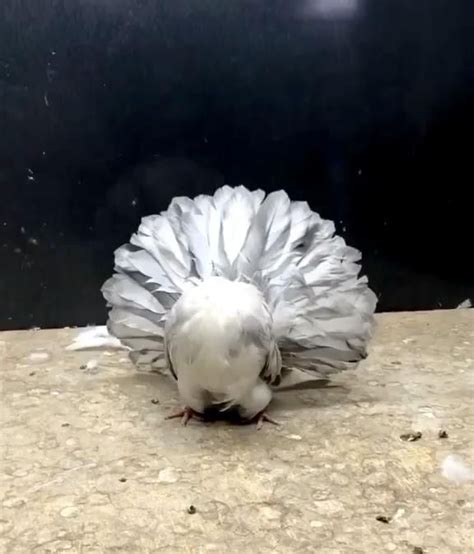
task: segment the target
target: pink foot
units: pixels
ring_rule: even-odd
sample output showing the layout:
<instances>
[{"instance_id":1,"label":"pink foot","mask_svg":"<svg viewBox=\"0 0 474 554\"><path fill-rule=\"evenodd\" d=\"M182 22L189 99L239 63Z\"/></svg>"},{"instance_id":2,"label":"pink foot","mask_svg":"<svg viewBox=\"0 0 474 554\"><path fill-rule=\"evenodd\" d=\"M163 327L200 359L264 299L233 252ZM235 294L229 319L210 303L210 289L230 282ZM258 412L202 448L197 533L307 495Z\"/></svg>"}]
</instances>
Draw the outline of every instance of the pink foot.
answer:
<instances>
[{"instance_id":1,"label":"pink foot","mask_svg":"<svg viewBox=\"0 0 474 554\"><path fill-rule=\"evenodd\" d=\"M191 408L187 407L183 408L185 409L181 409L165 417L167 418L164 419L172 419L180 417L181 419L181 425L186 426L189 420L193 418L196 414Z\"/></svg>"},{"instance_id":2,"label":"pink foot","mask_svg":"<svg viewBox=\"0 0 474 554\"><path fill-rule=\"evenodd\" d=\"M262 412L257 416L256 423L256 429L259 430L262 428L264 422L267 422L277 426L281 425L280 423L269 416L264 412Z\"/></svg>"}]
</instances>

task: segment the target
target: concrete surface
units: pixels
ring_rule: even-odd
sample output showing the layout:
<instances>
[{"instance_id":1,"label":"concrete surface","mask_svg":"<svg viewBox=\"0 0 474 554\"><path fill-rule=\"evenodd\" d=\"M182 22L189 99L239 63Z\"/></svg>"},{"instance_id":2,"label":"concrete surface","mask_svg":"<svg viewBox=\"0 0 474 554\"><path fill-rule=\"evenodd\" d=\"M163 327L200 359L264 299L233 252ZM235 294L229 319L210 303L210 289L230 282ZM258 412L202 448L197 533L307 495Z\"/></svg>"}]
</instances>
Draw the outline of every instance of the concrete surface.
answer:
<instances>
[{"instance_id":1,"label":"concrete surface","mask_svg":"<svg viewBox=\"0 0 474 554\"><path fill-rule=\"evenodd\" d=\"M107 552L220 553L281 553L316 552L322 554L351 553L467 553L472 551L473 482L454 482L441 475L440 464L448 454L458 454L466 464L473 464L473 428L474 310L381 315L370 359L357 371L338 376L330 387L281 393L270 412L284 424L280 427L268 425L258 432L251 426L193 422L185 429L176 420L164 421L164 416L178 404L174 385L161 376L134 373L123 352L64 352L75 330L8 332L0 334L0 356L2 372L0 552L5 553ZM422 431L419 441L401 441L401 433ZM438 438L439 430L447 430L448 438Z\"/></svg>"}]
</instances>

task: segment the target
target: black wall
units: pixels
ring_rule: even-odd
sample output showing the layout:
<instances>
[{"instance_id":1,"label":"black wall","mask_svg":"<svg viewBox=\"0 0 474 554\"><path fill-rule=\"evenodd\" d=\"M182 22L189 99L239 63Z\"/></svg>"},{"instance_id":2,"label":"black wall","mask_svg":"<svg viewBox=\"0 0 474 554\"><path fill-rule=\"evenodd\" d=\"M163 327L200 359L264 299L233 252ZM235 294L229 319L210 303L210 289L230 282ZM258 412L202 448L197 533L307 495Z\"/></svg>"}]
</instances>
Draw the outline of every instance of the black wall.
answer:
<instances>
[{"instance_id":1,"label":"black wall","mask_svg":"<svg viewBox=\"0 0 474 554\"><path fill-rule=\"evenodd\" d=\"M294 199L305 199L325 217L336 220L339 231L364 253L364 269L380 299L379 310L403 310L453 307L474 294L472 213L474 101L474 7L471 0L113 0L3 0L0 5L0 329L103 323L106 310L98 288L112 270L113 250L127 239L143 215L163 210L173 196L210 191L223 182L273 189L285 188Z\"/></svg>"}]
</instances>

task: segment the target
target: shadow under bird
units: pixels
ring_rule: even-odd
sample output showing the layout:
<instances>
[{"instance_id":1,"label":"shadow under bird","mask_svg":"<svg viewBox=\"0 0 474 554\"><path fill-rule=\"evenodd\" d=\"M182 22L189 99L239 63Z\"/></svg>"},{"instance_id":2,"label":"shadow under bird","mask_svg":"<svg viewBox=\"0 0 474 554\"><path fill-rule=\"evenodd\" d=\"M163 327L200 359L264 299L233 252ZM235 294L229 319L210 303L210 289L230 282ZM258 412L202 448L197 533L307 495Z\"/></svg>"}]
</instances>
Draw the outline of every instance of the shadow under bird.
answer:
<instances>
[{"instance_id":1,"label":"shadow under bird","mask_svg":"<svg viewBox=\"0 0 474 554\"><path fill-rule=\"evenodd\" d=\"M306 202L292 202L283 190L266 195L262 190L249 191L244 187L223 186L212 196L202 195L192 198L174 197L168 209L160 214L145 217L130 242L115 251L115 273L103 286L102 291L109 305L108 331L130 349L130 356L136 365L170 371L176 381L183 409L169 417L180 416L184 424L193 416L237 414L243 421L256 421L259 428L268 417L266 411L272 399L272 391L294 371L325 378L332 373L352 367L366 356L366 347L372 331L376 297L368 286L366 277L359 277L360 253L335 234L335 225L312 211Z\"/></svg>"}]
</instances>

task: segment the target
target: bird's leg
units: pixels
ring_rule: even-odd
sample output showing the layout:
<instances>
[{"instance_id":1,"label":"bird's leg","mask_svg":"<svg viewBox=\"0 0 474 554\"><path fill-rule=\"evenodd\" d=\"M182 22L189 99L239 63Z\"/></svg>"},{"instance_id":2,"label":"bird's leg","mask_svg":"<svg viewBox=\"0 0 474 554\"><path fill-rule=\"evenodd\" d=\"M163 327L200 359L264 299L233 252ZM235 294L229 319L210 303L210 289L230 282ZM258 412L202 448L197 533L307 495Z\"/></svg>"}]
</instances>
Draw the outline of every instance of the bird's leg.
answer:
<instances>
[{"instance_id":1,"label":"bird's leg","mask_svg":"<svg viewBox=\"0 0 474 554\"><path fill-rule=\"evenodd\" d=\"M180 409L177 411L165 417L167 418L164 419L172 419L180 417L181 419L181 425L186 426L188 422L192 417L196 415L196 412L187 406L182 409Z\"/></svg>"},{"instance_id":2,"label":"bird's leg","mask_svg":"<svg viewBox=\"0 0 474 554\"><path fill-rule=\"evenodd\" d=\"M272 392L269 386L263 381L259 379L253 388L249 390L247 394L239 400L239 414L245 422L256 422L257 431L261 429L264 422L268 422L278 426L280 424L267 415L266 411L272 399Z\"/></svg>"},{"instance_id":3,"label":"bird's leg","mask_svg":"<svg viewBox=\"0 0 474 554\"><path fill-rule=\"evenodd\" d=\"M257 415L256 420L256 429L259 430L262 428L264 422L267 422L277 426L281 425L280 423L269 416L264 412L264 411Z\"/></svg>"}]
</instances>

